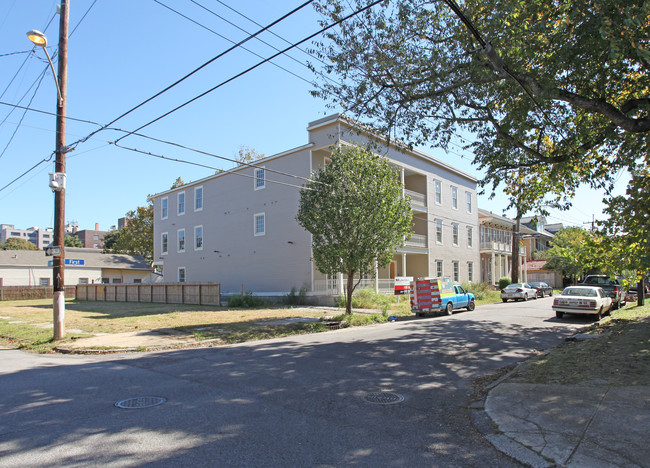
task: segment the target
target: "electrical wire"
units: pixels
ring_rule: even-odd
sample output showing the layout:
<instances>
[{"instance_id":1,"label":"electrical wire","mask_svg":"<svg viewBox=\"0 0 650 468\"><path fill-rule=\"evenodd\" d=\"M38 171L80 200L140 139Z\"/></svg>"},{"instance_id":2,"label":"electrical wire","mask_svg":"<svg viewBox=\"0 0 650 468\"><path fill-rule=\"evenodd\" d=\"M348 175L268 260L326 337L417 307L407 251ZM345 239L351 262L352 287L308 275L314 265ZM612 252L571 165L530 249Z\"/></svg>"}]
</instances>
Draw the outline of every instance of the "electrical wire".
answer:
<instances>
[{"instance_id":1,"label":"electrical wire","mask_svg":"<svg viewBox=\"0 0 650 468\"><path fill-rule=\"evenodd\" d=\"M213 87L165 113L134 130L132 134L152 124L177 111L191 103L209 94L224 85L248 73L262 65L294 48L295 47L315 37L345 21L380 3L385 0L375 0L369 4L350 14L332 23L318 31L263 60ZM119 137L118 141L129 136L129 134Z\"/></svg>"},{"instance_id":2,"label":"electrical wire","mask_svg":"<svg viewBox=\"0 0 650 468\"><path fill-rule=\"evenodd\" d=\"M13 104L2 101L0 101L0 105L3 105L26 110L33 112L52 116L59 117L59 114L29 107ZM103 124L85 119L74 118L67 116L62 117L66 120L68 120L95 125L101 127Z\"/></svg>"}]
</instances>

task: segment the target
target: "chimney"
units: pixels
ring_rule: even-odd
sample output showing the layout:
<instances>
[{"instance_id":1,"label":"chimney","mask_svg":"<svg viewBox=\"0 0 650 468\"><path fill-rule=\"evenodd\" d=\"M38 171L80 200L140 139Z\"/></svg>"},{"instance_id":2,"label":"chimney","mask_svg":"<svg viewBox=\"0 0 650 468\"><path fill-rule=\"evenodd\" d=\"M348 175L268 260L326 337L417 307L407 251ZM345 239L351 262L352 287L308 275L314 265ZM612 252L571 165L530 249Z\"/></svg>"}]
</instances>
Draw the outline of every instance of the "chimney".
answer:
<instances>
[{"instance_id":1,"label":"chimney","mask_svg":"<svg viewBox=\"0 0 650 468\"><path fill-rule=\"evenodd\" d=\"M97 222L95 225L95 231L99 231L99 225Z\"/></svg>"}]
</instances>

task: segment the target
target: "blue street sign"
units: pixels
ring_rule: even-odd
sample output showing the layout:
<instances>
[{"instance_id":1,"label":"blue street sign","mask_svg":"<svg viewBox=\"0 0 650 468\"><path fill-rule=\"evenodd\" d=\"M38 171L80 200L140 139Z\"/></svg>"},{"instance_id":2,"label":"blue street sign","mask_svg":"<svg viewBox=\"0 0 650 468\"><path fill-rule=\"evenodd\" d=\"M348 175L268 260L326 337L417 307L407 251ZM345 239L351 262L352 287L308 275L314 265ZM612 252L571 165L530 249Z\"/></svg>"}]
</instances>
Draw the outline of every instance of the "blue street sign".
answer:
<instances>
[{"instance_id":1,"label":"blue street sign","mask_svg":"<svg viewBox=\"0 0 650 468\"><path fill-rule=\"evenodd\" d=\"M78 266L83 266L85 261L82 259L65 259L64 263L65 265ZM53 260L49 260L51 261L48 261L48 266L53 266Z\"/></svg>"}]
</instances>

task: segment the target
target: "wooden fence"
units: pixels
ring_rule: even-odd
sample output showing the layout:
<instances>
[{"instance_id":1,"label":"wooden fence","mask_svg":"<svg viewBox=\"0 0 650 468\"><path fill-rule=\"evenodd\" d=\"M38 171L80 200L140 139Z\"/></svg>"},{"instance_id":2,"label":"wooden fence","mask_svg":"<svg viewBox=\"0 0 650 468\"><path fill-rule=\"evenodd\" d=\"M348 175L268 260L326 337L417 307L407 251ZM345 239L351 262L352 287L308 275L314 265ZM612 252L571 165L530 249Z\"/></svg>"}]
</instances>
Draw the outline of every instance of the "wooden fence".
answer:
<instances>
[{"instance_id":1,"label":"wooden fence","mask_svg":"<svg viewBox=\"0 0 650 468\"><path fill-rule=\"evenodd\" d=\"M96 301L119 302L166 303L201 305L220 305L220 283L162 283L160 284L93 284L76 286L76 296L77 300Z\"/></svg>"},{"instance_id":2,"label":"wooden fence","mask_svg":"<svg viewBox=\"0 0 650 468\"><path fill-rule=\"evenodd\" d=\"M37 299L49 299L53 297L53 286L0 286L0 301L20 300ZM76 291L74 286L65 286L65 297L67 298L74 299Z\"/></svg>"}]
</instances>

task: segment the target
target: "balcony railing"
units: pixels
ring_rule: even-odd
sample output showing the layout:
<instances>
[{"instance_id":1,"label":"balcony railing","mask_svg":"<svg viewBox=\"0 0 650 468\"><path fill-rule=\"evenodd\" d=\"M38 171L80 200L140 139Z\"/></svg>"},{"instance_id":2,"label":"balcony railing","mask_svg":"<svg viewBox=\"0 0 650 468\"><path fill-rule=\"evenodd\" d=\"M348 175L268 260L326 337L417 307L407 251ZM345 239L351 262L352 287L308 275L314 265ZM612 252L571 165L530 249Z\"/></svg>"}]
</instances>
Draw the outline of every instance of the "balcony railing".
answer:
<instances>
[{"instance_id":1,"label":"balcony railing","mask_svg":"<svg viewBox=\"0 0 650 468\"><path fill-rule=\"evenodd\" d=\"M337 295L341 292L341 287L339 284L338 279L334 278L333 279L319 280L314 280L314 293L328 295ZM390 294L394 293L394 279L377 279L379 292L385 294ZM355 290L356 291L363 289L375 289L375 279L362 279L360 283ZM343 286L342 284L343 291L347 286L347 279L343 277Z\"/></svg>"},{"instance_id":2,"label":"balcony railing","mask_svg":"<svg viewBox=\"0 0 650 468\"><path fill-rule=\"evenodd\" d=\"M404 194L410 197L412 204L416 206L426 207L426 195L421 193L406 189L404 189Z\"/></svg>"},{"instance_id":3,"label":"balcony railing","mask_svg":"<svg viewBox=\"0 0 650 468\"><path fill-rule=\"evenodd\" d=\"M492 251L498 253L512 254L512 244L505 243L501 242L480 242L480 251ZM525 255L526 251L525 247L520 247L520 255Z\"/></svg>"},{"instance_id":4,"label":"balcony railing","mask_svg":"<svg viewBox=\"0 0 650 468\"><path fill-rule=\"evenodd\" d=\"M406 241L405 246L408 247L426 248L428 247L427 242L427 235L416 234L412 234L410 240Z\"/></svg>"}]
</instances>

